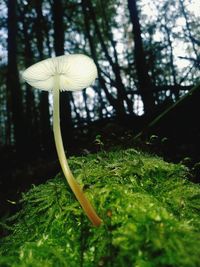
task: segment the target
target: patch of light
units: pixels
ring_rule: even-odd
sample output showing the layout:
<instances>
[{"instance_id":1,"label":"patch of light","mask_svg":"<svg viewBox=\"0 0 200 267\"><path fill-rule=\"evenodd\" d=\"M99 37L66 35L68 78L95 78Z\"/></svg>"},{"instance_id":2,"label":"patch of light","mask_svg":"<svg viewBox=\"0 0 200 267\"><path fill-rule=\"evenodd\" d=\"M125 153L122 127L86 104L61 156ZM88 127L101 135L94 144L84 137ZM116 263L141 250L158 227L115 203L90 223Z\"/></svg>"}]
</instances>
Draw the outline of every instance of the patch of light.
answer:
<instances>
[{"instance_id":1,"label":"patch of light","mask_svg":"<svg viewBox=\"0 0 200 267\"><path fill-rule=\"evenodd\" d=\"M191 12L197 17L199 17L200 11L200 1L198 0L190 0L189 2L188 0L187 9Z\"/></svg>"},{"instance_id":2,"label":"patch of light","mask_svg":"<svg viewBox=\"0 0 200 267\"><path fill-rule=\"evenodd\" d=\"M187 44L180 41L178 42L174 42L173 52L174 54L174 58L175 62L179 69L184 69L182 68L188 67L188 65L190 62L186 59L180 57L185 57L186 54L187 56Z\"/></svg>"},{"instance_id":3,"label":"patch of light","mask_svg":"<svg viewBox=\"0 0 200 267\"><path fill-rule=\"evenodd\" d=\"M119 42L118 42L116 47L117 53L121 54L122 52L123 54L124 48L124 44Z\"/></svg>"},{"instance_id":4,"label":"patch of light","mask_svg":"<svg viewBox=\"0 0 200 267\"><path fill-rule=\"evenodd\" d=\"M176 22L177 26L184 26L185 24L185 19L182 17L178 18L177 17Z\"/></svg>"},{"instance_id":5,"label":"patch of light","mask_svg":"<svg viewBox=\"0 0 200 267\"><path fill-rule=\"evenodd\" d=\"M83 100L83 98L82 91L74 91L73 93L74 99L78 102L82 102Z\"/></svg>"},{"instance_id":6,"label":"patch of light","mask_svg":"<svg viewBox=\"0 0 200 267\"><path fill-rule=\"evenodd\" d=\"M162 33L157 29L155 32L154 36L154 40L157 42L163 41L161 40L164 38L164 34Z\"/></svg>"},{"instance_id":7,"label":"patch of light","mask_svg":"<svg viewBox=\"0 0 200 267\"><path fill-rule=\"evenodd\" d=\"M113 107L112 106L108 106L107 109L108 113L109 112L113 111Z\"/></svg>"},{"instance_id":8,"label":"patch of light","mask_svg":"<svg viewBox=\"0 0 200 267\"><path fill-rule=\"evenodd\" d=\"M144 114L144 107L143 102L141 98L141 96L137 95L135 95L134 98L134 110L137 115L140 116Z\"/></svg>"},{"instance_id":9,"label":"patch of light","mask_svg":"<svg viewBox=\"0 0 200 267\"><path fill-rule=\"evenodd\" d=\"M158 11L154 4L150 1L142 1L142 14L147 16L153 19L154 18L158 16Z\"/></svg>"},{"instance_id":10,"label":"patch of light","mask_svg":"<svg viewBox=\"0 0 200 267\"><path fill-rule=\"evenodd\" d=\"M92 87L88 87L86 90L86 92L89 96L93 98L95 96L95 92L93 88Z\"/></svg>"}]
</instances>

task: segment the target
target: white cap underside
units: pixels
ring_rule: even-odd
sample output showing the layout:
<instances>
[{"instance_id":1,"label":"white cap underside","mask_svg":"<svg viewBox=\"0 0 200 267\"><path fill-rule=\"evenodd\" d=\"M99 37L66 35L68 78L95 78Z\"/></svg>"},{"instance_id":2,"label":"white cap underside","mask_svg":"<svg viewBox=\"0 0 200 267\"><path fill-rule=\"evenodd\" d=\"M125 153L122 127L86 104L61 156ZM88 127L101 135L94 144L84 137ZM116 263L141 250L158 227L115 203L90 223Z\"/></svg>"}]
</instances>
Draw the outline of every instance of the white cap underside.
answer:
<instances>
[{"instance_id":1,"label":"white cap underside","mask_svg":"<svg viewBox=\"0 0 200 267\"><path fill-rule=\"evenodd\" d=\"M43 90L52 91L54 88L55 79L54 78L55 76L59 76L59 87L61 91L73 91L80 90L86 88L92 84L97 77L97 69L95 64L93 60L87 56L80 54L74 54L72 55L65 55L57 57L44 60L33 65L25 70L22 75L26 82L32 86L39 89Z\"/></svg>"}]
</instances>

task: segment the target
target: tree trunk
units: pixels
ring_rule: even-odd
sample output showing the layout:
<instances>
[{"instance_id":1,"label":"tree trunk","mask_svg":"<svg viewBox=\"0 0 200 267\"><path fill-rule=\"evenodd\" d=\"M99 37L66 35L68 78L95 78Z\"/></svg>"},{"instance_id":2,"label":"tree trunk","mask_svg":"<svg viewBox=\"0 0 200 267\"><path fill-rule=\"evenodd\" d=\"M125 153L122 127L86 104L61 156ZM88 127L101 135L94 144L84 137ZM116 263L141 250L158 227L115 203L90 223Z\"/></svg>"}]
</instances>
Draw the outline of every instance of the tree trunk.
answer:
<instances>
[{"instance_id":1,"label":"tree trunk","mask_svg":"<svg viewBox=\"0 0 200 267\"><path fill-rule=\"evenodd\" d=\"M127 95L124 87L122 81L120 73L120 69L116 62L113 62L112 57L110 56L105 43L96 19L95 10L94 12L92 4L90 0L82 0L82 7L84 15L86 32L86 35L88 39L91 51L92 56L97 66L98 70L98 75L99 81L105 93L108 100L113 107L115 111L117 116L119 119L123 119L126 113L126 111L124 105L124 100L127 101ZM102 75L102 71L98 63L96 52L90 31L90 23L89 19L88 10L86 9L89 9L91 19L93 23L103 51L106 57L106 58L110 64L115 75L116 81L114 81L114 84L117 90L117 98L114 98L109 92L104 79Z\"/></svg>"},{"instance_id":2,"label":"tree trunk","mask_svg":"<svg viewBox=\"0 0 200 267\"><path fill-rule=\"evenodd\" d=\"M7 101L6 102L6 121L5 119L6 123L6 131L5 129L6 134L5 145L10 146L12 142L11 139L12 139L11 136L12 121L11 108L11 98L9 90L6 90L5 95ZM7 81L6 82L7 84Z\"/></svg>"},{"instance_id":3,"label":"tree trunk","mask_svg":"<svg viewBox=\"0 0 200 267\"><path fill-rule=\"evenodd\" d=\"M24 156L24 152L26 151L27 146L26 133L26 129L24 121L22 101L22 95L20 86L18 69L17 64L17 27L16 6L17 2L14 0L7 0L8 14L8 21L7 19L8 33L7 45L8 55L8 60L7 83L7 89L9 93L11 106L12 117L12 121L14 129L14 143L16 147L16 150L19 156Z\"/></svg>"},{"instance_id":4,"label":"tree trunk","mask_svg":"<svg viewBox=\"0 0 200 267\"><path fill-rule=\"evenodd\" d=\"M62 0L54 0L52 4L53 21L54 27L54 47L56 55L57 56L64 55L64 32L63 15L63 11ZM72 132L73 130L73 124L71 115L71 111L70 98L72 95L70 96L71 92L63 92L61 93L60 104L60 118L62 131L64 140L64 144L69 148L71 141L73 138Z\"/></svg>"},{"instance_id":5,"label":"tree trunk","mask_svg":"<svg viewBox=\"0 0 200 267\"><path fill-rule=\"evenodd\" d=\"M117 63L118 62L114 62L108 51L107 47L105 43L100 29L96 18L96 14L91 1L90 0L86 0L87 5L90 11L90 13L91 19L94 25L95 29L97 35L103 51L107 60L108 60L115 76L114 86L115 86L117 90L117 94L116 103L117 113L120 118L123 118L126 113L126 111L124 105L124 99L126 102L127 98L127 95L125 91L125 89L123 85L120 73L120 69Z\"/></svg>"},{"instance_id":6,"label":"tree trunk","mask_svg":"<svg viewBox=\"0 0 200 267\"><path fill-rule=\"evenodd\" d=\"M47 153L51 147L52 133L50 122L49 101L49 97L47 92L42 91L40 95L40 103L39 107L40 115L40 124L41 134L40 132L41 140L41 145ZM37 16L37 20L35 21L36 27L37 46L39 54L39 59L42 60L44 59L44 39L45 31L45 26L44 19L42 11L42 1L35 1L35 8Z\"/></svg>"},{"instance_id":7,"label":"tree trunk","mask_svg":"<svg viewBox=\"0 0 200 267\"><path fill-rule=\"evenodd\" d=\"M36 137L38 136L37 114L36 109L35 103L35 99L33 89L30 85L26 83L25 86L26 90L25 91L25 100L24 111L25 109L24 118L27 130L27 139L29 144L29 148L31 152L30 155L35 155L35 153L38 153L38 146ZM28 30L29 21L26 15L28 11L27 9L28 5L26 5L21 8L19 6L18 11L20 16L20 20L22 24L23 43L24 59L25 66L26 68L33 64L33 56L31 44L31 38L30 34Z\"/></svg>"},{"instance_id":8,"label":"tree trunk","mask_svg":"<svg viewBox=\"0 0 200 267\"><path fill-rule=\"evenodd\" d=\"M195 40L191 33L191 29L190 24L188 20L188 16L186 12L184 4L184 0L179 0L179 1L182 11L185 21L186 25L186 30L189 37L190 41L191 42L194 53L195 54L197 63L200 62L200 55L198 51L198 49L196 49L195 43L194 39Z\"/></svg>"},{"instance_id":9,"label":"tree trunk","mask_svg":"<svg viewBox=\"0 0 200 267\"><path fill-rule=\"evenodd\" d=\"M170 63L172 74L173 83L176 88L178 84L177 83L176 75L176 70L174 62L173 49L172 43L170 35L170 31L168 27L167 26L167 21L165 20L166 24L165 22L164 28L166 32L168 44L169 46L170 56L169 54L170 59ZM176 101L179 99L179 92L176 90L175 92L171 91L171 94L174 94Z\"/></svg>"},{"instance_id":10,"label":"tree trunk","mask_svg":"<svg viewBox=\"0 0 200 267\"><path fill-rule=\"evenodd\" d=\"M135 61L135 65L137 74L138 82L138 88L140 91L142 99L144 106L144 110L147 114L151 113L153 109L155 104L153 94L153 84L152 86L150 75L149 77L146 61L142 42L141 31L138 14L136 3L136 0L128 0L128 6L130 14L131 21L133 26L133 35L135 47L134 51Z\"/></svg>"},{"instance_id":11,"label":"tree trunk","mask_svg":"<svg viewBox=\"0 0 200 267\"><path fill-rule=\"evenodd\" d=\"M88 117L86 117L87 121L90 121L91 119L90 112L87 105L87 97L86 90L83 90L83 94L82 92L85 107L86 112L86 116Z\"/></svg>"},{"instance_id":12,"label":"tree trunk","mask_svg":"<svg viewBox=\"0 0 200 267\"><path fill-rule=\"evenodd\" d=\"M128 108L128 111L131 115L133 112L133 104L132 100L129 99L127 95L126 89L124 86L121 75L121 71L118 58L118 54L116 49L116 45L117 43L114 39L113 32L112 34L112 29L109 22L105 8L102 6L103 4L101 0L102 11L103 13L103 18L105 23L105 27L107 35L113 50L113 57L114 59L113 70L115 74L116 79L116 83L115 85L116 87L120 87L119 91L122 92L122 95L120 95L120 99L122 97L126 103Z\"/></svg>"},{"instance_id":13,"label":"tree trunk","mask_svg":"<svg viewBox=\"0 0 200 267\"><path fill-rule=\"evenodd\" d=\"M99 82L104 91L109 102L114 109L116 114L118 114L118 111L116 103L117 102L115 98L110 94L107 88L105 81L102 76L101 73L101 69L98 62L95 46L93 42L92 37L90 31L90 23L87 8L87 0L82 0L82 10L84 15L85 31L86 37L88 40L91 53L93 59L97 67L98 71L98 76ZM102 109L100 112L101 116L102 114ZM103 104L100 105L103 107Z\"/></svg>"}]
</instances>

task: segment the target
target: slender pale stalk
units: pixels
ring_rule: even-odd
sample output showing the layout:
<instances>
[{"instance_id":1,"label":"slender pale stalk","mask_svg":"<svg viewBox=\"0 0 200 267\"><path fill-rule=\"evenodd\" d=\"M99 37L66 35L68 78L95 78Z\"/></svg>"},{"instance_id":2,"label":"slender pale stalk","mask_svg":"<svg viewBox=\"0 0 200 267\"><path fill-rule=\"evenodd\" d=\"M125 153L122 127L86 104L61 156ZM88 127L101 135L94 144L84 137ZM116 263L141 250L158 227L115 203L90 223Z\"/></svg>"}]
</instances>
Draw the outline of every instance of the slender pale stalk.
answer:
<instances>
[{"instance_id":1,"label":"slender pale stalk","mask_svg":"<svg viewBox=\"0 0 200 267\"><path fill-rule=\"evenodd\" d=\"M61 135L60 124L60 116L59 97L60 93L59 86L59 76L55 76L55 84L53 92L53 129L55 142L58 156L61 166L63 172L66 178L68 183L80 204L88 217L93 224L94 226L98 226L101 224L101 220L97 214L89 201L84 194L80 186L76 181L69 167L65 154Z\"/></svg>"}]
</instances>

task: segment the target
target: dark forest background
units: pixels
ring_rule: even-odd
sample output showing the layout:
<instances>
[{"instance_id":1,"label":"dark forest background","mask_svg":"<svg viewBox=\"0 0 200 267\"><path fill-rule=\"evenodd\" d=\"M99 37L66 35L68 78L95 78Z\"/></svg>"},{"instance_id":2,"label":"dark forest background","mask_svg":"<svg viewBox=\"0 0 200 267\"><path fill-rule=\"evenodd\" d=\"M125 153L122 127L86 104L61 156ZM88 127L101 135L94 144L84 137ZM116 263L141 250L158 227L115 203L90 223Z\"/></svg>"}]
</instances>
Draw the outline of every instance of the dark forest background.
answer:
<instances>
[{"instance_id":1,"label":"dark forest background","mask_svg":"<svg viewBox=\"0 0 200 267\"><path fill-rule=\"evenodd\" d=\"M61 93L61 127L67 155L85 154L103 149L109 149L114 146L129 147L136 147L156 153L171 161L182 161L196 172L200 172L200 127L199 123L200 107L200 89L198 84L200 63L200 25L196 10L191 8L195 1L187 0L166 0L158 1L126 0L9 0L0 2L0 165L0 175L1 199L3 214L15 208L15 204L21 192L27 189L32 183L37 184L42 182L56 174L59 170L59 165L57 161L52 132L52 97L47 93L32 88L21 79L21 72L29 66L45 58L71 53L82 53L91 56L94 60L98 69L98 78L93 87L77 93Z\"/></svg>"}]
</instances>

